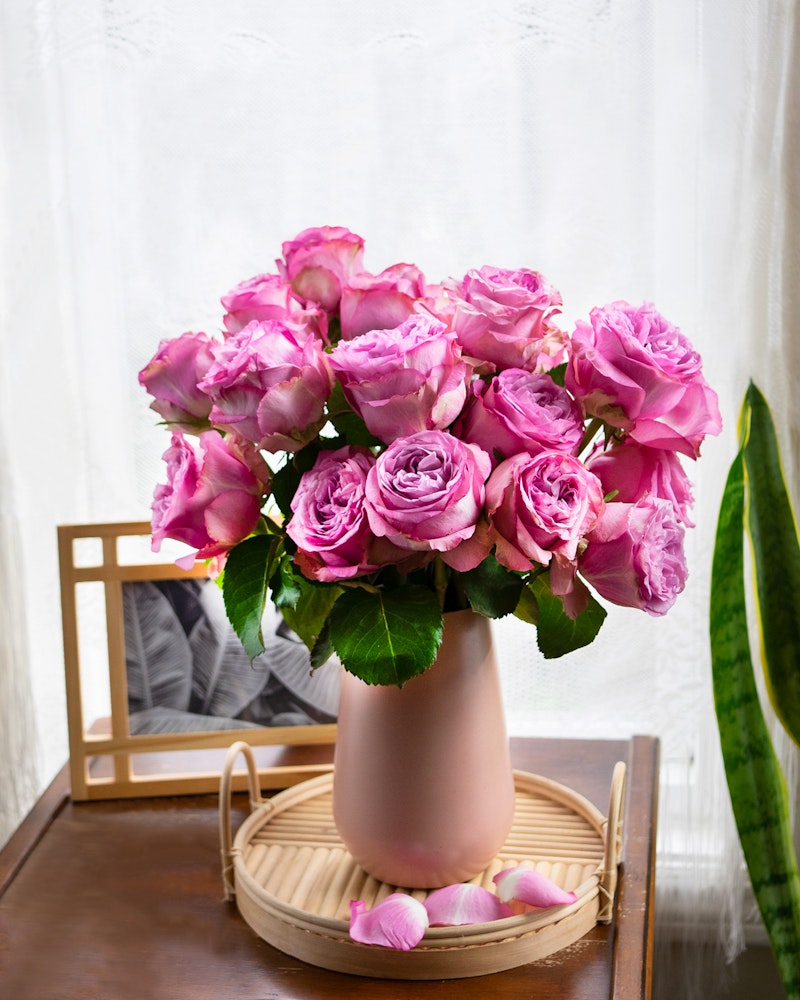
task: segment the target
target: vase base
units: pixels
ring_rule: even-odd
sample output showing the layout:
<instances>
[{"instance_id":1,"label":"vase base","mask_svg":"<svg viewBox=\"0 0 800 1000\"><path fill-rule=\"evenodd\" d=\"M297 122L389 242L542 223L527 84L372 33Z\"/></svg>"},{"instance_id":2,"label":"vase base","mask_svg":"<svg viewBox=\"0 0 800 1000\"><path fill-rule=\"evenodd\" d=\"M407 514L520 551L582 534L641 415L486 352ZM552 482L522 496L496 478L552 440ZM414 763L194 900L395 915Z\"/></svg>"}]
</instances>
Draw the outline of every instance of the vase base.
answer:
<instances>
[{"instance_id":1,"label":"vase base","mask_svg":"<svg viewBox=\"0 0 800 1000\"><path fill-rule=\"evenodd\" d=\"M299 784L258 805L238 831L233 845L223 845L224 869L242 916L259 936L287 954L321 968L363 976L417 980L471 977L509 969L550 955L579 939L599 921L609 920L616 884L625 765L615 768L608 819L580 795L560 784L523 772L515 772L516 800L515 820L505 844L475 882L493 891L492 876L517 864L532 866L565 889L576 891L576 903L525 912L487 924L429 928L419 946L407 952L356 944L349 936L349 900L361 899L370 907L391 891L404 888L374 880L353 859L340 841L332 819L332 774ZM426 890L413 890L412 895L424 900Z\"/></svg>"}]
</instances>

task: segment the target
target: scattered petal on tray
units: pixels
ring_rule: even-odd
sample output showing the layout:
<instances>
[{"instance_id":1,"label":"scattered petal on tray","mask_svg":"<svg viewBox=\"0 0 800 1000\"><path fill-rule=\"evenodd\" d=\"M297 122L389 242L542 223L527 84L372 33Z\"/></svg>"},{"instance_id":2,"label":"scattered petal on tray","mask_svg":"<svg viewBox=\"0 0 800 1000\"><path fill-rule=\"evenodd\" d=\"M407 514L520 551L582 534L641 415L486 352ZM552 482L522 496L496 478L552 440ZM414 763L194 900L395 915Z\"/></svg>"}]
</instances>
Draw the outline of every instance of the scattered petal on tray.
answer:
<instances>
[{"instance_id":1,"label":"scattered petal on tray","mask_svg":"<svg viewBox=\"0 0 800 1000\"><path fill-rule=\"evenodd\" d=\"M392 893L371 909L367 909L363 900L350 901L350 936L354 941L364 944L378 945L399 950L409 950L419 943L429 925L429 917L424 905L413 897L404 893Z\"/></svg>"},{"instance_id":2,"label":"scattered petal on tray","mask_svg":"<svg viewBox=\"0 0 800 1000\"><path fill-rule=\"evenodd\" d=\"M494 894L477 885L467 883L452 885L436 890L428 895L424 902L429 918L431 926L452 926L483 923L513 915L513 911Z\"/></svg>"},{"instance_id":3,"label":"scattered petal on tray","mask_svg":"<svg viewBox=\"0 0 800 1000\"><path fill-rule=\"evenodd\" d=\"M575 902L577 898L575 892L565 890L539 872L523 866L519 866L502 871L493 877L498 896L505 903L515 900L536 907L548 907L553 905L568 904Z\"/></svg>"}]
</instances>

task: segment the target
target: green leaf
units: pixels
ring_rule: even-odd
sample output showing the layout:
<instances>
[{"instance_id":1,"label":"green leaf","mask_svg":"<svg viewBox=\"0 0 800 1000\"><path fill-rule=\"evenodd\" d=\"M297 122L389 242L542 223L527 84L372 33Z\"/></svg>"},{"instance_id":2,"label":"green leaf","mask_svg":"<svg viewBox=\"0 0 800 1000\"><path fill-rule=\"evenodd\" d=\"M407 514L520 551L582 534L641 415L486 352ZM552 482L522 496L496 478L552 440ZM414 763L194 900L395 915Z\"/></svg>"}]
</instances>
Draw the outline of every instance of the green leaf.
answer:
<instances>
[{"instance_id":1,"label":"green leaf","mask_svg":"<svg viewBox=\"0 0 800 1000\"><path fill-rule=\"evenodd\" d=\"M514 615L521 620L534 626L538 624L539 616L539 610L537 601L531 589L530 585L525 585L521 593L518 604L514 610Z\"/></svg>"},{"instance_id":2,"label":"green leaf","mask_svg":"<svg viewBox=\"0 0 800 1000\"><path fill-rule=\"evenodd\" d=\"M315 669L321 666L329 660L335 653L330 638L330 628L327 618L316 641L310 651L310 660L312 668Z\"/></svg>"},{"instance_id":3,"label":"green leaf","mask_svg":"<svg viewBox=\"0 0 800 1000\"><path fill-rule=\"evenodd\" d=\"M565 612L561 598L551 593L548 572L536 577L529 585L538 607L537 640L538 647L546 659L556 658L589 644L594 640L600 629L607 614L604 608L591 595L588 608L575 619L571 619Z\"/></svg>"},{"instance_id":4,"label":"green leaf","mask_svg":"<svg viewBox=\"0 0 800 1000\"><path fill-rule=\"evenodd\" d=\"M764 720L754 676L747 626L744 578L743 536L744 532L744 462L741 450L731 466L721 503L713 558L710 601L710 637L714 699L726 776L738 832L754 893L769 936L771 945L788 997L800 999L800 967L796 958L800 950L800 879L793 844L786 784Z\"/></svg>"},{"instance_id":5,"label":"green leaf","mask_svg":"<svg viewBox=\"0 0 800 1000\"><path fill-rule=\"evenodd\" d=\"M335 602L329 618L331 643L346 669L369 684L403 685L409 679L421 673L433 663L442 638L442 614L435 594L426 587L413 585L394 591L384 591L349 588Z\"/></svg>"},{"instance_id":6,"label":"green leaf","mask_svg":"<svg viewBox=\"0 0 800 1000\"><path fill-rule=\"evenodd\" d=\"M490 554L474 569L460 574L459 582L473 610L489 618L500 618L508 614L513 613L518 604L524 583L521 577L509 571L498 562L494 555Z\"/></svg>"},{"instance_id":7,"label":"green leaf","mask_svg":"<svg viewBox=\"0 0 800 1000\"><path fill-rule=\"evenodd\" d=\"M280 546L280 538L266 535L255 535L241 542L230 551L226 561L223 585L223 597L227 615L247 654L251 661L264 650L261 624L267 597L268 581L272 573Z\"/></svg>"},{"instance_id":8,"label":"green leaf","mask_svg":"<svg viewBox=\"0 0 800 1000\"><path fill-rule=\"evenodd\" d=\"M272 593L272 599L276 606L281 609L295 607L301 598L302 578L295 571L290 554L284 551L269 581L269 586Z\"/></svg>"},{"instance_id":9,"label":"green leaf","mask_svg":"<svg viewBox=\"0 0 800 1000\"><path fill-rule=\"evenodd\" d=\"M800 547L794 515L784 479L775 429L768 405L759 390L751 383L747 391L740 421L746 440L743 451L746 477L746 506L756 581L757 609L767 690L776 714L796 744L800 744Z\"/></svg>"},{"instance_id":10,"label":"green leaf","mask_svg":"<svg viewBox=\"0 0 800 1000\"><path fill-rule=\"evenodd\" d=\"M565 383L565 379L566 371L568 366L566 362L555 367L548 372L548 374L557 385L563 387Z\"/></svg>"},{"instance_id":11,"label":"green leaf","mask_svg":"<svg viewBox=\"0 0 800 1000\"><path fill-rule=\"evenodd\" d=\"M364 445L368 447L382 446L382 442L369 432L363 420L350 406L345 397L341 384L337 379L327 405L329 419L340 438L348 444L353 445Z\"/></svg>"},{"instance_id":12,"label":"green leaf","mask_svg":"<svg viewBox=\"0 0 800 1000\"><path fill-rule=\"evenodd\" d=\"M319 642L332 607L342 592L341 588L333 584L316 584L301 577L295 579L299 597L293 606L287 605L280 609L287 624L300 638L312 652Z\"/></svg>"}]
</instances>

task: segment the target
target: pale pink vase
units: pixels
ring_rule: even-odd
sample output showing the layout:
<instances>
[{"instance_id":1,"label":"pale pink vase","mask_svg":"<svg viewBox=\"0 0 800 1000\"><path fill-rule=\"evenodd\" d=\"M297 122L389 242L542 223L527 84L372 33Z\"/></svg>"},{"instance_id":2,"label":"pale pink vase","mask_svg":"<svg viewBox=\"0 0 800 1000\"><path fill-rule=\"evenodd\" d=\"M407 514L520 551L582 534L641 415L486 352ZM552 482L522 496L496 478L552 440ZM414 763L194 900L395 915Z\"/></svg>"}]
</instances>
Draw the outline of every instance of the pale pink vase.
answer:
<instances>
[{"instance_id":1,"label":"pale pink vase","mask_svg":"<svg viewBox=\"0 0 800 1000\"><path fill-rule=\"evenodd\" d=\"M408 681L403 687L368 685L347 672L343 673L334 769L334 820L342 840L356 861L378 880L406 888L429 888L470 880L489 864L506 839L514 814L514 784L497 666L489 620L471 611L446 613L443 640L435 663L424 673Z\"/></svg>"}]
</instances>

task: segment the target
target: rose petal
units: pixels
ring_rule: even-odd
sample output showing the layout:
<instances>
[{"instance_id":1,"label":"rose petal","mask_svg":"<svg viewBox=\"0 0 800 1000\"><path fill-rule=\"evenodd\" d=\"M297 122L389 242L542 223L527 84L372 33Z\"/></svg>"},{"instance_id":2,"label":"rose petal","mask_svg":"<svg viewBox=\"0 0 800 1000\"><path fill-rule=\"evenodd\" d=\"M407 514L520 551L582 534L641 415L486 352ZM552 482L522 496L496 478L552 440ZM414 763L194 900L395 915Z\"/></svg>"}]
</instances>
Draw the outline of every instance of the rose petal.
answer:
<instances>
[{"instance_id":1,"label":"rose petal","mask_svg":"<svg viewBox=\"0 0 800 1000\"><path fill-rule=\"evenodd\" d=\"M498 897L505 902L515 900L537 907L545 907L576 902L577 897L575 892L565 890L537 871L519 866L501 872L494 876L493 880L497 888Z\"/></svg>"},{"instance_id":2,"label":"rose petal","mask_svg":"<svg viewBox=\"0 0 800 1000\"><path fill-rule=\"evenodd\" d=\"M350 902L351 919L349 932L352 939L358 943L377 945L402 950L409 950L419 943L429 925L428 913L422 903L413 897L403 893L392 893L370 910L366 910L366 904L361 900Z\"/></svg>"},{"instance_id":3,"label":"rose petal","mask_svg":"<svg viewBox=\"0 0 800 1000\"><path fill-rule=\"evenodd\" d=\"M477 885L467 883L447 886L430 893L424 902L431 926L450 926L482 923L513 915L511 908L501 901L496 895Z\"/></svg>"}]
</instances>

